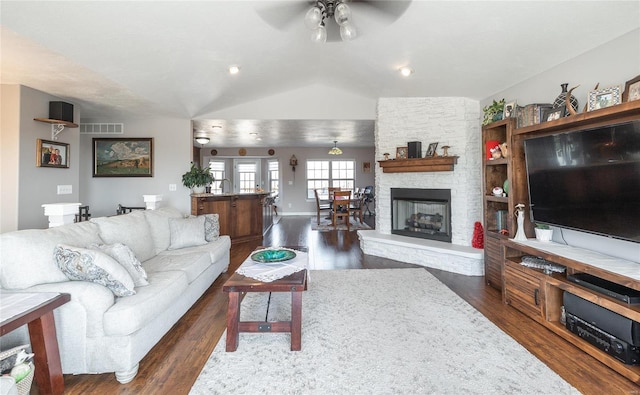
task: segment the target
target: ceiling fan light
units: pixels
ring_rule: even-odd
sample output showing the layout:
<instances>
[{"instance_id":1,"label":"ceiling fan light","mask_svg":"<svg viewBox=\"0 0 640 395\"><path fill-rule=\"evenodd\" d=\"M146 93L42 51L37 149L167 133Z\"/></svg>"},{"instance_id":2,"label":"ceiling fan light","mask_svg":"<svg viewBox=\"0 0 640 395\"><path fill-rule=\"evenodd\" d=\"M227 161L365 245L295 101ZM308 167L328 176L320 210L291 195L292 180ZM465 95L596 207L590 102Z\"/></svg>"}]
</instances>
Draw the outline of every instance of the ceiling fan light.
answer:
<instances>
[{"instance_id":1,"label":"ceiling fan light","mask_svg":"<svg viewBox=\"0 0 640 395\"><path fill-rule=\"evenodd\" d=\"M196 137L195 139L197 143L202 144L206 144L211 140L207 137Z\"/></svg>"},{"instance_id":2,"label":"ceiling fan light","mask_svg":"<svg viewBox=\"0 0 640 395\"><path fill-rule=\"evenodd\" d=\"M312 31L311 37L311 41L315 43L325 43L327 39L327 33L326 29L322 24Z\"/></svg>"},{"instance_id":3,"label":"ceiling fan light","mask_svg":"<svg viewBox=\"0 0 640 395\"><path fill-rule=\"evenodd\" d=\"M315 6L308 10L304 18L306 26L310 29L315 29L320 26L323 18L321 9Z\"/></svg>"},{"instance_id":4,"label":"ceiling fan light","mask_svg":"<svg viewBox=\"0 0 640 395\"><path fill-rule=\"evenodd\" d=\"M339 3L336 7L334 13L335 20L338 25L342 26L343 24L348 23L351 17L351 12L349 7L344 3Z\"/></svg>"},{"instance_id":5,"label":"ceiling fan light","mask_svg":"<svg viewBox=\"0 0 640 395\"><path fill-rule=\"evenodd\" d=\"M349 41L355 39L357 36L357 32L355 28L351 23L348 22L343 24L340 27L340 35L343 41Z\"/></svg>"}]
</instances>

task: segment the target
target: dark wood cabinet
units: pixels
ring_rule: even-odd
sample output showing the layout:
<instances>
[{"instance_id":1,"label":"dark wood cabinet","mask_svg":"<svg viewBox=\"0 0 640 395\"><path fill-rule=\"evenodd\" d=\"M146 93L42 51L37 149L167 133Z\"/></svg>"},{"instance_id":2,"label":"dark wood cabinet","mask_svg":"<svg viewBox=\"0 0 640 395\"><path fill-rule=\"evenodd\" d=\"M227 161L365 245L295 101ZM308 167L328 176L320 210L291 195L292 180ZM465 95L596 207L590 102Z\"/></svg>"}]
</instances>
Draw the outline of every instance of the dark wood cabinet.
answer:
<instances>
[{"instance_id":1,"label":"dark wood cabinet","mask_svg":"<svg viewBox=\"0 0 640 395\"><path fill-rule=\"evenodd\" d=\"M210 214L215 213L219 214L220 230L220 234L226 234L230 236L232 243L254 240L262 240L263 232L263 205L266 194L260 193L254 194L232 194L228 195L196 194L191 196L191 211L192 215Z\"/></svg>"}]
</instances>

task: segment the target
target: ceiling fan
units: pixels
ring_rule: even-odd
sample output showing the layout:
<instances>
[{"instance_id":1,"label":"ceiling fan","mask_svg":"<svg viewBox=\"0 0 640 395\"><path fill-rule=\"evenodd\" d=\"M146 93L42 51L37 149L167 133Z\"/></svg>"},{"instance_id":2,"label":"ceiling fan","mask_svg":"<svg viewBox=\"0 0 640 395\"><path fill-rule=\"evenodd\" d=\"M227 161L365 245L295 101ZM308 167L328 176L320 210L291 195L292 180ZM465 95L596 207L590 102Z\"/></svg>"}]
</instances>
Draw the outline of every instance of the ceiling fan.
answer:
<instances>
[{"instance_id":1,"label":"ceiling fan","mask_svg":"<svg viewBox=\"0 0 640 395\"><path fill-rule=\"evenodd\" d=\"M257 14L267 23L278 30L287 30L292 26L306 24L312 31L311 40L317 42L348 40L354 38L356 34L356 27L350 21L350 16L354 14L357 21L371 17L376 17L384 23L389 24L398 19L410 5L411 0L306 0L304 1L282 1L270 4L257 9ZM310 22L317 22L317 26L310 26ZM344 8L350 15L345 18ZM318 30L319 25L323 27Z\"/></svg>"}]
</instances>

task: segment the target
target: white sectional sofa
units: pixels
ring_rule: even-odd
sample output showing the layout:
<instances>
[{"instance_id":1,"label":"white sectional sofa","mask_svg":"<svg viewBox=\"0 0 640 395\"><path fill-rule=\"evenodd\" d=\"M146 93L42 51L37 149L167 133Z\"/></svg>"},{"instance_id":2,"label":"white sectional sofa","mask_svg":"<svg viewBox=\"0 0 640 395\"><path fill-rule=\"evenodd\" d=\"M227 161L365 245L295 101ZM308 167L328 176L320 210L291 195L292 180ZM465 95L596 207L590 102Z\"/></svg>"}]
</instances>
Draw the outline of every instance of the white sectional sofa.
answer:
<instances>
[{"instance_id":1,"label":"white sectional sofa","mask_svg":"<svg viewBox=\"0 0 640 395\"><path fill-rule=\"evenodd\" d=\"M58 292L71 294L71 301L54 311L63 374L79 374L115 372L117 380L122 383L130 382L137 373L139 362L148 352L228 267L230 259L230 237L216 235L217 215L186 218L175 209L164 207L157 210L135 211L129 214L111 217L95 218L88 222L77 223L49 229L32 229L0 234L0 284L3 292ZM145 269L131 275L131 267L123 269L118 258L104 252L107 246L120 246L124 243ZM79 271L82 276L97 266L104 277L95 281L70 280L70 271ZM26 327L11 333L13 343L29 339ZM121 288L112 290L114 283ZM124 292L129 296L115 296Z\"/></svg>"}]
</instances>

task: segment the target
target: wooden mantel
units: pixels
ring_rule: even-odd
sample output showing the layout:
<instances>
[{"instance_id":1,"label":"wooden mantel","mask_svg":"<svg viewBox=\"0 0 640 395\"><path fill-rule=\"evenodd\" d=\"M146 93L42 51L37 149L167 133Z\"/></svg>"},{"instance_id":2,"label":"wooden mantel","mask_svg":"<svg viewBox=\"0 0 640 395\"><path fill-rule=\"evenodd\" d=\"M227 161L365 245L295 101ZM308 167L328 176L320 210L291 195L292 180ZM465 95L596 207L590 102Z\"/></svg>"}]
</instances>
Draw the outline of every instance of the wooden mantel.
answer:
<instances>
[{"instance_id":1,"label":"wooden mantel","mask_svg":"<svg viewBox=\"0 0 640 395\"><path fill-rule=\"evenodd\" d=\"M454 166L457 162L458 156L436 156L438 157L422 158L400 159L386 160L378 161L383 170L384 173L415 172L429 172L452 171L454 170Z\"/></svg>"}]
</instances>

